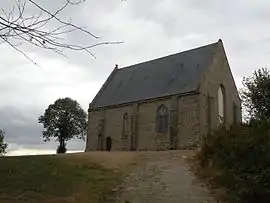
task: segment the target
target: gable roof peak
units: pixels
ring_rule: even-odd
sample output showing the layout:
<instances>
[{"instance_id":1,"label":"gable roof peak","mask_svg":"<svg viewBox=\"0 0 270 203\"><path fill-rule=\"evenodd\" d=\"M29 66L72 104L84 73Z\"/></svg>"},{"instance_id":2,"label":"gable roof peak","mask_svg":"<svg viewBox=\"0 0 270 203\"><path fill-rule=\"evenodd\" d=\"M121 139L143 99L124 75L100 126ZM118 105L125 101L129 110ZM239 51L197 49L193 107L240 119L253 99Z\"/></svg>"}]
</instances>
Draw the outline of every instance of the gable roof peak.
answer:
<instances>
[{"instance_id":1,"label":"gable roof peak","mask_svg":"<svg viewBox=\"0 0 270 203\"><path fill-rule=\"evenodd\" d=\"M218 46L223 46L223 42L222 39L219 39L217 43L220 45Z\"/></svg>"}]
</instances>

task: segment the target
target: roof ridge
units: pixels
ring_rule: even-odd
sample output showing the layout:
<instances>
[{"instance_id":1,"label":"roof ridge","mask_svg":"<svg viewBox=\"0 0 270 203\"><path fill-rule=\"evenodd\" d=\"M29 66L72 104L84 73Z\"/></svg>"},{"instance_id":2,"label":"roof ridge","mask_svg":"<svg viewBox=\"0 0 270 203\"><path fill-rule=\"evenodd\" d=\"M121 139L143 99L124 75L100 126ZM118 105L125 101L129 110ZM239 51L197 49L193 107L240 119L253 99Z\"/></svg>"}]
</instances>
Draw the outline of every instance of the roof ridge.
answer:
<instances>
[{"instance_id":1,"label":"roof ridge","mask_svg":"<svg viewBox=\"0 0 270 203\"><path fill-rule=\"evenodd\" d=\"M198 47L197 47L187 50L172 54L170 54L166 56L156 58L148 60L138 63L121 68L118 69L119 71L131 68L136 68L136 66L142 64L146 63L150 63L157 60L163 59L169 57L178 55L183 54L189 52L190 52L201 49L211 46L215 45L219 45L218 44L220 40L219 38L219 41L215 42L205 45Z\"/></svg>"}]
</instances>

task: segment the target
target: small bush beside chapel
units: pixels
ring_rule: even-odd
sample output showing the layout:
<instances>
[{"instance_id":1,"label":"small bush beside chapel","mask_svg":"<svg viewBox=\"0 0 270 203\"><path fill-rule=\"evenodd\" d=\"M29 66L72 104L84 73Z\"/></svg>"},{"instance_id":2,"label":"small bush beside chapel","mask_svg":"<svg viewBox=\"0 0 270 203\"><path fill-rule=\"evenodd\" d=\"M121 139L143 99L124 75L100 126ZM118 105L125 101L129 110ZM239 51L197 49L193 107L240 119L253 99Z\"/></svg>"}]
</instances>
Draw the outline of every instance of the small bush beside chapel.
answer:
<instances>
[{"instance_id":1,"label":"small bush beside chapel","mask_svg":"<svg viewBox=\"0 0 270 203\"><path fill-rule=\"evenodd\" d=\"M269 125L263 123L258 124L237 126L232 126L228 129L222 127L205 137L200 151L196 156L201 167L206 171L208 170L209 174L202 172L201 175L205 175L213 186L223 187L226 193L226 200L229 202L241 202L246 203L261 202L259 203L269 202L270 198L270 140Z\"/></svg>"}]
</instances>

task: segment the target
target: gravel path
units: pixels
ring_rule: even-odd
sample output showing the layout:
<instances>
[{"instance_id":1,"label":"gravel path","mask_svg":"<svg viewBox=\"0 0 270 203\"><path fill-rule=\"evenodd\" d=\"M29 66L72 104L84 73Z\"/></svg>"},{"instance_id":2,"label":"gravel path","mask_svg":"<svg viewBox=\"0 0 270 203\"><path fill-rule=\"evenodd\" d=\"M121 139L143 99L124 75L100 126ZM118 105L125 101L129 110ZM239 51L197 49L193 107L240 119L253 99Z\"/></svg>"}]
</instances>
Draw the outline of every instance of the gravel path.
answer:
<instances>
[{"instance_id":1,"label":"gravel path","mask_svg":"<svg viewBox=\"0 0 270 203\"><path fill-rule=\"evenodd\" d=\"M121 195L117 198L117 203L193 203L214 202L206 188L200 184L189 170L189 167L185 160L185 157L189 156L191 152L185 151L166 151L164 152L139 152L141 157L140 162L137 167L128 174L121 187Z\"/></svg>"}]
</instances>

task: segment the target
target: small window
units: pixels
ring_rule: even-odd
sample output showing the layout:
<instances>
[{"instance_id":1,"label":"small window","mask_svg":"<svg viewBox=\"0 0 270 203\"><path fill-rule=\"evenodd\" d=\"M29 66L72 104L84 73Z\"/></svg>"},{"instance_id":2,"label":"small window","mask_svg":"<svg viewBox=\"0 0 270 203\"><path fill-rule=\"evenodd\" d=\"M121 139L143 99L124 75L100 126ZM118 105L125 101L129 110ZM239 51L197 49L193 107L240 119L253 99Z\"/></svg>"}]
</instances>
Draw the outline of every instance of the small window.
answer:
<instances>
[{"instance_id":1,"label":"small window","mask_svg":"<svg viewBox=\"0 0 270 203\"><path fill-rule=\"evenodd\" d=\"M168 116L168 112L167 108L163 105L162 105L158 108L157 115L157 132L160 133L166 133L168 131L169 123L168 118L169 120Z\"/></svg>"},{"instance_id":2,"label":"small window","mask_svg":"<svg viewBox=\"0 0 270 203\"><path fill-rule=\"evenodd\" d=\"M218 91L218 116L220 123L224 123L226 119L226 98L225 89L223 85L220 85Z\"/></svg>"},{"instance_id":3,"label":"small window","mask_svg":"<svg viewBox=\"0 0 270 203\"><path fill-rule=\"evenodd\" d=\"M123 134L124 136L127 135L128 131L128 115L126 112L123 117Z\"/></svg>"}]
</instances>

